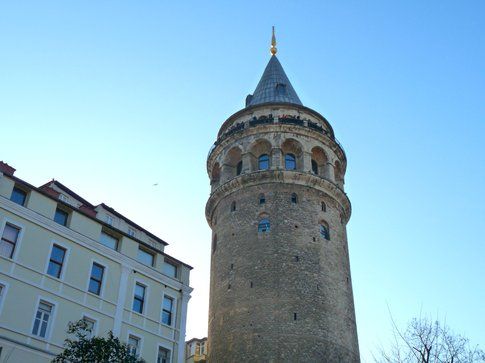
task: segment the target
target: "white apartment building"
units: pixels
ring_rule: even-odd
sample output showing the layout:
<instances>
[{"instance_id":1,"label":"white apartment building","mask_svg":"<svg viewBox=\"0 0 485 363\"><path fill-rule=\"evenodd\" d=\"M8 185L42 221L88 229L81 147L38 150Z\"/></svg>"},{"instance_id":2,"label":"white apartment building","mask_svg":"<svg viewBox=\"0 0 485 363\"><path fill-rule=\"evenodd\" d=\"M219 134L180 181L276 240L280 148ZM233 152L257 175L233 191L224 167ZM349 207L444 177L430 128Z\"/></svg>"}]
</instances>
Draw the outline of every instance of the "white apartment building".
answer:
<instances>
[{"instance_id":1,"label":"white apartment building","mask_svg":"<svg viewBox=\"0 0 485 363\"><path fill-rule=\"evenodd\" d=\"M54 179L38 188L14 176L15 169L0 161L0 362L48 362L62 350L68 322L84 319L92 326L94 335L104 336L110 330L123 341L129 343L134 351L148 362L167 363L180 363L185 361L185 329L188 303L192 289L189 285L190 266L166 254L164 250L167 243L106 205L93 205Z\"/></svg>"}]
</instances>

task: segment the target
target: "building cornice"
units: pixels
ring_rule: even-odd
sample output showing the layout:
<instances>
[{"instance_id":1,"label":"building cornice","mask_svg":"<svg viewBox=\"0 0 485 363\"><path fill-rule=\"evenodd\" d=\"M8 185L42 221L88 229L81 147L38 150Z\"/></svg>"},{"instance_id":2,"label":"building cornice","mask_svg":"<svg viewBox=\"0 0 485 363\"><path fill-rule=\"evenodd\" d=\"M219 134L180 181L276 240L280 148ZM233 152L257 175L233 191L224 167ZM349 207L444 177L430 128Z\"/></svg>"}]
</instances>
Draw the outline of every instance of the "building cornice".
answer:
<instances>
[{"instance_id":1,"label":"building cornice","mask_svg":"<svg viewBox=\"0 0 485 363\"><path fill-rule=\"evenodd\" d=\"M326 194L337 202L340 206L346 223L350 219L351 213L351 204L347 195L335 184L325 179L310 173L305 173L296 171L280 170L265 170L243 174L230 180L218 187L212 192L206 205L206 219L212 228L212 214L219 203L221 199L244 188L268 183L282 183L298 185L314 188Z\"/></svg>"}]
</instances>

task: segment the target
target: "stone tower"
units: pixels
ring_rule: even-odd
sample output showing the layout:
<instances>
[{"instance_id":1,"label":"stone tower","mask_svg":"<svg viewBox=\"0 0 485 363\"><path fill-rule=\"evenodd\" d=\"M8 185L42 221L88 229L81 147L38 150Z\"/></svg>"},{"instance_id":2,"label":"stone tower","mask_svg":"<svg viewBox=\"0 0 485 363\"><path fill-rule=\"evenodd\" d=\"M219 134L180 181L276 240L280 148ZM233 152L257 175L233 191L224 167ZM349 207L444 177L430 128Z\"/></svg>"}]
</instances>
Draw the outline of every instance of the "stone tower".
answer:
<instances>
[{"instance_id":1,"label":"stone tower","mask_svg":"<svg viewBox=\"0 0 485 363\"><path fill-rule=\"evenodd\" d=\"M317 112L303 105L287 77L276 55L276 43L273 36L270 60L254 93L246 98L246 107L229 117L220 128L217 139L208 156L207 167L211 182L211 194L206 207L206 217L212 231L209 325L209 363L250 362L333 362L351 363L360 361L350 271L346 228L351 212L351 205L344 191L344 177L346 166L346 154L336 139L330 123Z\"/></svg>"}]
</instances>

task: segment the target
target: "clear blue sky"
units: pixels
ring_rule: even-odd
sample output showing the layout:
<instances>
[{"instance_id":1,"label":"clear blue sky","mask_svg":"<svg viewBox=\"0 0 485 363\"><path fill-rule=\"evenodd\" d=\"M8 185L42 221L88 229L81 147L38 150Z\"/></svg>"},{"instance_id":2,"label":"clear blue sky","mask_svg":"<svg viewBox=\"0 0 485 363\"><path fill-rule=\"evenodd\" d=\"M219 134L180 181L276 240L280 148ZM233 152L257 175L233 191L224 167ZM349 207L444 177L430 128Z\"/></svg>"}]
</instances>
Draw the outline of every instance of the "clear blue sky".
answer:
<instances>
[{"instance_id":1,"label":"clear blue sky","mask_svg":"<svg viewBox=\"0 0 485 363\"><path fill-rule=\"evenodd\" d=\"M209 277L210 232L203 211L210 190L205 168L206 155L223 120L244 106L245 95L253 91L269 58L270 26L276 25L280 60L303 103L323 114L331 122L349 160L345 186L354 208L348 228L355 302L361 351L364 362L369 361L370 353L390 339L389 307L400 325L422 311L443 317L455 331L469 336L473 342L485 346L485 242L483 227L485 220L485 156L483 136L485 132L485 3L481 1L372 1L178 2L140 1L3 1L0 6L0 158L17 168L19 177L38 185L54 177L94 203L105 202L168 241L167 252L193 265L192 283L194 290L188 322L188 337L206 335Z\"/></svg>"}]
</instances>

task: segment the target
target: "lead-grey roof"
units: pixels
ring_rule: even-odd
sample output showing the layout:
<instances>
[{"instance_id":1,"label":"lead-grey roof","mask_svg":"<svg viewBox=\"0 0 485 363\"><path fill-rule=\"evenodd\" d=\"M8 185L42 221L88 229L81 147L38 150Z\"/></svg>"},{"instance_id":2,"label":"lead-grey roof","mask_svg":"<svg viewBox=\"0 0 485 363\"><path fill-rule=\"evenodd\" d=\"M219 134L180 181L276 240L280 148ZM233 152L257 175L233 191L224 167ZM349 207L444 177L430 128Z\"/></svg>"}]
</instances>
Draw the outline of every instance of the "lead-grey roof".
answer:
<instances>
[{"instance_id":1,"label":"lead-grey roof","mask_svg":"<svg viewBox=\"0 0 485 363\"><path fill-rule=\"evenodd\" d=\"M302 105L301 101L293 88L280 63L276 56L272 55L270 60L252 96L248 96L246 104L246 107L264 103L273 102L277 103L281 102Z\"/></svg>"}]
</instances>

